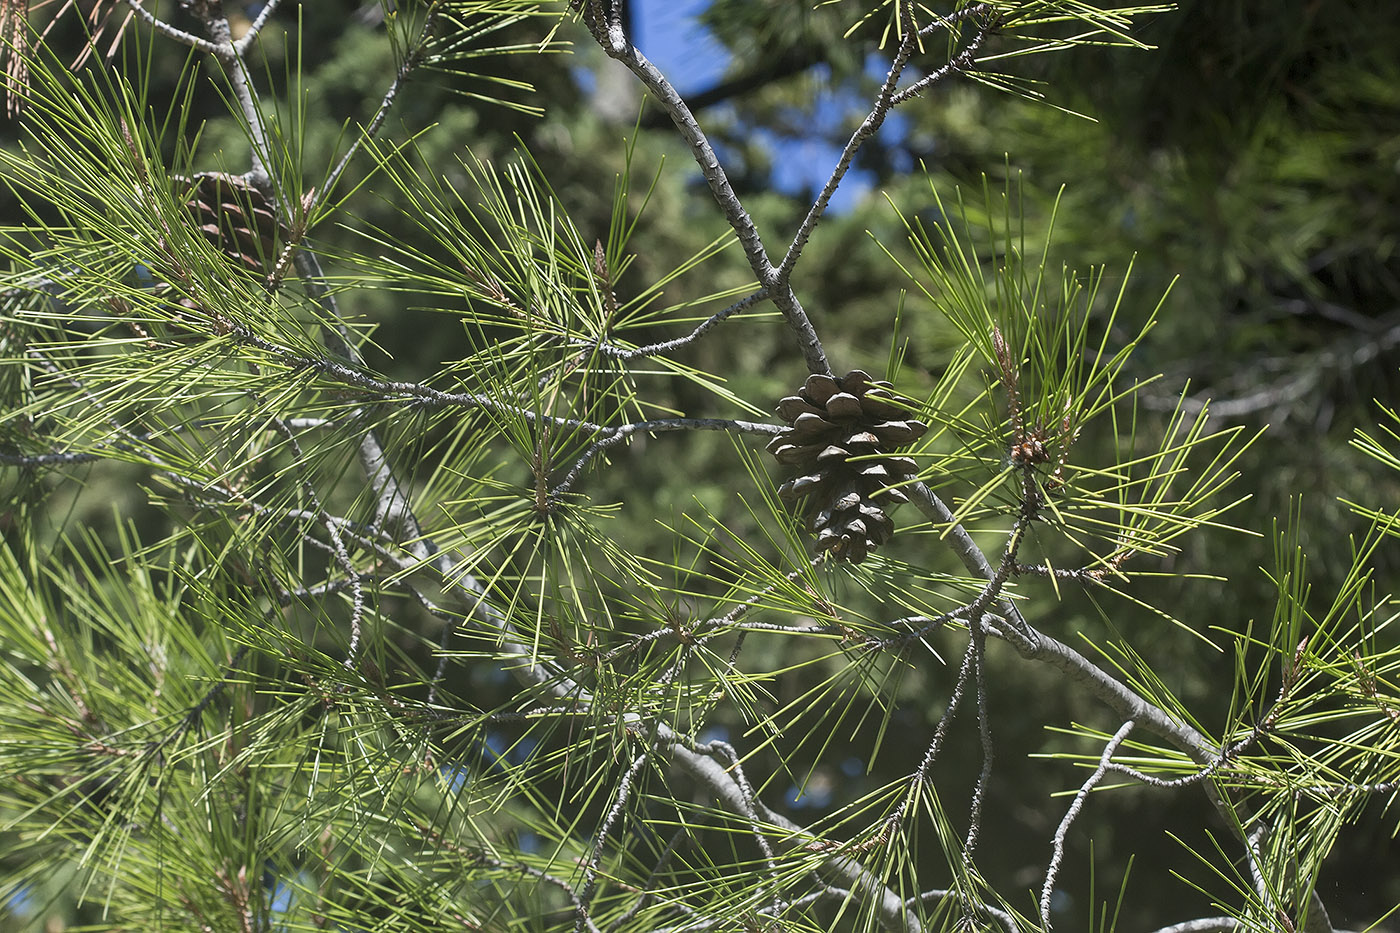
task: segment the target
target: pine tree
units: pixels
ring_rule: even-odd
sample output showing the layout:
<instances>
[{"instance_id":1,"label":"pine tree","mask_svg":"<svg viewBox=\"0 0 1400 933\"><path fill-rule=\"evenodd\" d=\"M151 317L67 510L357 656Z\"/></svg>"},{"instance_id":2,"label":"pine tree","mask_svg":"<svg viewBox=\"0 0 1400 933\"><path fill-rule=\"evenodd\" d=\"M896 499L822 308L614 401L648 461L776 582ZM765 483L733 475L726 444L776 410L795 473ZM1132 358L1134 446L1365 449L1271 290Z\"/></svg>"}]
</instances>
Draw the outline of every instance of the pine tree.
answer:
<instances>
[{"instance_id":1,"label":"pine tree","mask_svg":"<svg viewBox=\"0 0 1400 933\"><path fill-rule=\"evenodd\" d=\"M0 911L27 928L449 930L1046 930L1078 923L1057 898L1092 811L1141 787L1140 808L1194 799L1217 820L1196 830L1185 886L1160 862L1124 880L1116 901L1131 908L1137 886L1199 892L1220 916L1180 916L1178 929L1334 930L1319 872L1400 786L1393 600L1372 571L1398 520L1386 502L1346 504L1371 530L1349 543L1351 571L1335 592L1313 593L1295 512L1266 530L1274 602L1241 621L1139 596L1194 537L1229 530L1254 432L1211 426L1208 405L1149 414L1134 359L1151 344L1154 319L1103 266L1078 271L1024 225L1015 178L976 192L903 186L879 249L907 299L888 309L880 345L858 345L799 277L828 229L827 206L859 152L897 108L966 80L1016 88L1023 59L1132 39L1145 7L1103 9L1059 0L927 7L886 1L827 11L855 48L882 55L889 71L821 190L787 228L734 186L701 121L630 36L621 3L466 0L367 7L342 39L392 60L364 118L309 109L299 87L319 50L275 1L238 13L215 0L158 7L100 8L115 57L77 62L5 11L20 140L0 156L17 219L4 229L0 439L7 507L1 561ZM439 131L566 105L523 85L568 47L620 62L676 131L665 143L639 130L599 148L612 162L574 166L495 135L448 158L429 127L394 122L446 86L470 96L469 111L442 109ZM1045 747L1069 803L999 777L1006 733L1041 710L1006 710L1007 680L1034 675L1081 708ZM1202 715L1181 697L1150 633L1174 626L1236 659L1226 715ZM679 257L648 218L683 198L685 172L651 168L651 144L694 157L720 237L697 219ZM1354 444L1384 469L1399 472L1397 414L1384 408ZM1110 637L1056 631L1055 609L1071 590L1100 606ZM936 317L949 351L911 347L905 322ZM1038 868L1031 893L992 847L1013 847ZM1003 813L1052 815L1007 840ZM1091 925L1134 922L1093 895ZM334 153L305 129L345 121Z\"/></svg>"}]
</instances>

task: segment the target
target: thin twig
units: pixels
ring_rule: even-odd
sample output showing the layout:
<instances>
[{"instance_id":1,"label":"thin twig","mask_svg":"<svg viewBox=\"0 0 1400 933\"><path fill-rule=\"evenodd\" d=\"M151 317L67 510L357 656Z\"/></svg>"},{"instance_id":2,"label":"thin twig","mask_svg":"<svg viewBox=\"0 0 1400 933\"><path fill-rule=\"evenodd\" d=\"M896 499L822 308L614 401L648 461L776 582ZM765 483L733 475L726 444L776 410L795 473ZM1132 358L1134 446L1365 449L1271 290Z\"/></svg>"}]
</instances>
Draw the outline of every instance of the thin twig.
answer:
<instances>
[{"instance_id":1,"label":"thin twig","mask_svg":"<svg viewBox=\"0 0 1400 933\"><path fill-rule=\"evenodd\" d=\"M754 804L755 799L753 790L745 774L736 751L731 745L723 741L715 740L701 747L705 752L726 762L725 768L743 795L744 806L741 812L749 821L751 832L764 856L766 866L772 876L777 877L778 873L774 852L767 835L759 824L759 819Z\"/></svg>"},{"instance_id":2,"label":"thin twig","mask_svg":"<svg viewBox=\"0 0 1400 933\"><path fill-rule=\"evenodd\" d=\"M556 485L552 493L555 497L567 494L578 479L586 465L598 454L625 441L638 433L662 433L700 430L775 435L784 430L783 426L738 420L701 418L678 418L639 422L607 429L607 435L590 445L578 458L560 483Z\"/></svg>"},{"instance_id":3,"label":"thin twig","mask_svg":"<svg viewBox=\"0 0 1400 933\"><path fill-rule=\"evenodd\" d=\"M655 356L682 348L699 339L720 323L768 298L769 292L767 288L761 288L754 292L716 313L696 327L691 333L683 337L629 349L625 349L605 343L589 342L587 346L606 356L625 361Z\"/></svg>"},{"instance_id":4,"label":"thin twig","mask_svg":"<svg viewBox=\"0 0 1400 933\"><path fill-rule=\"evenodd\" d=\"M94 452L82 453L52 452L40 454L13 454L0 452L0 465L28 467L54 466L84 464L113 458L122 448L117 445L111 445L112 453L98 453Z\"/></svg>"},{"instance_id":5,"label":"thin twig","mask_svg":"<svg viewBox=\"0 0 1400 933\"><path fill-rule=\"evenodd\" d=\"M918 29L920 38L925 38L940 30L949 30L951 26L966 19L983 15L992 11L992 7L984 3L979 3L945 14L932 13L936 20Z\"/></svg>"},{"instance_id":6,"label":"thin twig","mask_svg":"<svg viewBox=\"0 0 1400 933\"><path fill-rule=\"evenodd\" d=\"M222 59L233 53L230 48L222 48L216 44L180 29L158 18L144 7L140 0L125 0L127 6L148 26L165 36L183 45Z\"/></svg>"},{"instance_id":7,"label":"thin twig","mask_svg":"<svg viewBox=\"0 0 1400 933\"><path fill-rule=\"evenodd\" d=\"M730 182L713 148L692 112L664 74L622 36L620 29L604 31L595 18L586 16L595 37L608 55L626 65L667 112L681 136L690 148L714 199L737 236L760 286L769 291L769 296L796 335L809 371L828 374L832 371L819 338L798 299L770 261L756 227Z\"/></svg>"},{"instance_id":8,"label":"thin twig","mask_svg":"<svg viewBox=\"0 0 1400 933\"><path fill-rule=\"evenodd\" d=\"M973 651L970 646L964 655L954 687L945 709L939 719L931 739L919 764L907 783L909 788L888 819L889 825L898 827L905 818L917 792L928 779L929 774L938 757L950 726L962 702L974 663Z\"/></svg>"},{"instance_id":9,"label":"thin twig","mask_svg":"<svg viewBox=\"0 0 1400 933\"><path fill-rule=\"evenodd\" d=\"M872 108L849 139L839 157L836 165L801 223L777 269L778 280L784 282L788 280L802 251L825 212L832 197L849 169L862 145L880 129L892 107L899 79L918 43L918 35L910 21ZM908 4L900 4L897 15L903 18L909 17Z\"/></svg>"},{"instance_id":10,"label":"thin twig","mask_svg":"<svg viewBox=\"0 0 1400 933\"><path fill-rule=\"evenodd\" d=\"M1130 719L1123 724L1105 746L1100 756L1098 767L1083 783L1055 832L1052 843L1052 853L1041 892L1039 904L1042 925L1047 932L1052 928L1050 913L1052 896L1064 855L1065 843L1069 830L1080 812L1088 795L1107 773L1113 756L1135 726Z\"/></svg>"},{"instance_id":11,"label":"thin twig","mask_svg":"<svg viewBox=\"0 0 1400 933\"><path fill-rule=\"evenodd\" d=\"M642 911L650 900L654 897L652 886L666 868L680 842L690 836L684 826L673 833L651 870L646 881L642 884L637 898L627 910L608 926L607 933L617 933Z\"/></svg>"},{"instance_id":12,"label":"thin twig","mask_svg":"<svg viewBox=\"0 0 1400 933\"><path fill-rule=\"evenodd\" d=\"M974 62L976 54L993 30L993 21L989 20L981 24L977 32L967 46L943 66L894 95L890 102L894 107L923 93L953 73L964 70ZM991 8L983 6L984 11Z\"/></svg>"},{"instance_id":13,"label":"thin twig","mask_svg":"<svg viewBox=\"0 0 1400 933\"><path fill-rule=\"evenodd\" d=\"M318 201L324 201L330 197L336 185L353 158L367 143L376 137L382 128L392 107L408 78L423 61L423 53L436 31L438 19L437 14L438 4L434 3L429 6L424 23L417 42L410 50L398 67L394 79L380 101L375 113L325 179L318 194Z\"/></svg>"},{"instance_id":14,"label":"thin twig","mask_svg":"<svg viewBox=\"0 0 1400 933\"><path fill-rule=\"evenodd\" d=\"M280 0L266 0L258 14L243 36L232 44L234 54L241 58L253 42L257 40L261 32L280 5Z\"/></svg>"},{"instance_id":15,"label":"thin twig","mask_svg":"<svg viewBox=\"0 0 1400 933\"><path fill-rule=\"evenodd\" d=\"M585 866L583 886L576 901L576 915L575 932L580 933L586 928L597 929L591 924L589 911L596 888L598 865L612 828L627 805L632 785L637 775L648 760L649 752L644 751L636 756L628 769L620 778L613 802L599 827L594 839L592 850Z\"/></svg>"},{"instance_id":16,"label":"thin twig","mask_svg":"<svg viewBox=\"0 0 1400 933\"><path fill-rule=\"evenodd\" d=\"M564 879L520 862L511 864L479 851L471 856L473 864L498 870L517 873L535 878L563 891L575 907L576 911L580 909L580 898L572 886ZM591 920L584 918L581 928L589 933L603 933ZM446 846L447 842L439 837L435 840L438 844Z\"/></svg>"},{"instance_id":17,"label":"thin twig","mask_svg":"<svg viewBox=\"0 0 1400 933\"><path fill-rule=\"evenodd\" d=\"M342 522L327 511L310 480L304 477L301 482L302 489L322 525L326 528L333 554L337 563L346 575L351 593L351 612L349 622L350 630L344 665L347 669L355 669L358 665L358 658L362 636L362 624L365 608L365 600L361 575L351 559L341 533ZM289 428L275 420L273 425L288 443L295 463L300 464L305 462L303 451L295 435Z\"/></svg>"},{"instance_id":18,"label":"thin twig","mask_svg":"<svg viewBox=\"0 0 1400 933\"><path fill-rule=\"evenodd\" d=\"M952 899L960 902L966 900L966 893L950 889L936 889L924 892L909 900L908 904L925 903L930 901ZM977 909L996 920L1007 933L1020 933L1020 929L1012 914L983 903Z\"/></svg>"},{"instance_id":19,"label":"thin twig","mask_svg":"<svg viewBox=\"0 0 1400 933\"><path fill-rule=\"evenodd\" d=\"M980 834L984 801L990 782L994 757L994 745L992 741L989 718L985 671L986 663L986 627L981 624L979 612L970 628L969 652L973 658L976 710L979 740L982 754L982 764L977 777L969 807L969 821L962 854L964 868L972 868L973 857Z\"/></svg>"},{"instance_id":20,"label":"thin twig","mask_svg":"<svg viewBox=\"0 0 1400 933\"><path fill-rule=\"evenodd\" d=\"M582 420L542 415L530 409L505 404L485 395L445 392L420 383L378 379L343 361L347 358L337 349L332 351L341 359L306 356L261 337L243 326L234 324L229 326L229 335L246 345L266 352L287 369L294 372L312 372L372 394L374 403L381 404L399 401L426 408L453 408L476 409L517 415L533 423L543 423L563 428L601 434L617 429ZM764 429L755 433L775 433L782 429L776 426L759 426ZM304 250L297 257L308 255Z\"/></svg>"}]
</instances>

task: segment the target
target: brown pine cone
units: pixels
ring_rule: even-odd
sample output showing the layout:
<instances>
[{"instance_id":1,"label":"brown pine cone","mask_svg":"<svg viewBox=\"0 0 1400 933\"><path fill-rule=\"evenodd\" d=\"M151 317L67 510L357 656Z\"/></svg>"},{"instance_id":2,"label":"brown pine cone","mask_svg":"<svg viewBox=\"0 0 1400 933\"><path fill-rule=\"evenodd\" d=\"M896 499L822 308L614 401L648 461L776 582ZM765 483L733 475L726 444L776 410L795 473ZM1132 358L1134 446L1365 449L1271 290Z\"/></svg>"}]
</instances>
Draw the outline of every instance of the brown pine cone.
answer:
<instances>
[{"instance_id":1,"label":"brown pine cone","mask_svg":"<svg viewBox=\"0 0 1400 933\"><path fill-rule=\"evenodd\" d=\"M817 373L809 377L796 395L783 398L776 409L790 427L771 441L767 448L782 463L799 467L801 473L781 486L778 495L787 502L805 501L804 510L810 517L810 527L817 535L817 549L858 564L873 548L886 542L893 533L893 524L882 506L909 501L901 490L888 488L915 473L918 467L911 458L889 455L894 449L914 442L928 430L924 423L907 417L907 401L894 394L889 382L874 380L866 373L857 369L840 378Z\"/></svg>"},{"instance_id":2,"label":"brown pine cone","mask_svg":"<svg viewBox=\"0 0 1400 933\"><path fill-rule=\"evenodd\" d=\"M273 205L250 183L241 177L224 173L207 172L199 174L188 180L194 183L186 203L207 239L232 259L254 272L263 272L265 264L275 259L278 235L281 231Z\"/></svg>"}]
</instances>

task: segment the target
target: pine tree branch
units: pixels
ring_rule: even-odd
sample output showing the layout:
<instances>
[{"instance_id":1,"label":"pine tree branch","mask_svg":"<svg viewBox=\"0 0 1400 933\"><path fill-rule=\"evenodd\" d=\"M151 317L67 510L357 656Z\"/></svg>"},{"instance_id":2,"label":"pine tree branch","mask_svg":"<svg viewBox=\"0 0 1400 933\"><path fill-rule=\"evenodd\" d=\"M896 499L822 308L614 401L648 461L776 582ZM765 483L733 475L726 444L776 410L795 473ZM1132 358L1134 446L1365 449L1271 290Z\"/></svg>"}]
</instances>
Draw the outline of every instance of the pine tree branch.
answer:
<instances>
[{"instance_id":1,"label":"pine tree branch","mask_svg":"<svg viewBox=\"0 0 1400 933\"><path fill-rule=\"evenodd\" d=\"M619 24L590 11L596 4L586 3L584 20L606 54L627 66L670 116L680 135L690 148L714 198L737 236L754 275L794 332L810 372L831 374L832 370L815 330L795 294L770 261L754 222L744 207L706 135L684 100L667 79L626 37Z\"/></svg>"},{"instance_id":2,"label":"pine tree branch","mask_svg":"<svg viewBox=\"0 0 1400 933\"><path fill-rule=\"evenodd\" d=\"M257 39L280 5L280 0L265 0L255 18L248 28L244 35L232 43L233 54L240 58L244 57L248 49Z\"/></svg>"},{"instance_id":3,"label":"pine tree branch","mask_svg":"<svg viewBox=\"0 0 1400 933\"><path fill-rule=\"evenodd\" d=\"M1238 933L1246 928L1244 924L1235 918L1227 917L1211 917L1182 922L1157 929L1154 933Z\"/></svg>"},{"instance_id":4,"label":"pine tree branch","mask_svg":"<svg viewBox=\"0 0 1400 933\"><path fill-rule=\"evenodd\" d=\"M1020 928L1012 914L983 903L980 908L986 915L996 921L1006 933L1021 933ZM966 895L959 891L944 889L935 889L924 892L909 900L909 904L946 900L963 901Z\"/></svg>"},{"instance_id":5,"label":"pine tree branch","mask_svg":"<svg viewBox=\"0 0 1400 933\"><path fill-rule=\"evenodd\" d=\"M1040 630L1035 630L1036 639L1033 644L1014 636L1015 632L1001 616L988 612L983 618L989 632L1007 640L1024 659L1047 664L1063 673L1069 681L1082 687L1104 703L1125 721L1133 721L1143 728L1164 739L1201 766L1207 766L1219 751L1209 740L1190 725L1172 717L1159 707L1142 697L1072 648Z\"/></svg>"},{"instance_id":6,"label":"pine tree branch","mask_svg":"<svg viewBox=\"0 0 1400 933\"><path fill-rule=\"evenodd\" d=\"M844 178L861 146L880 129L891 109L898 82L918 42L917 32L907 20L910 15L908 4L901 3L897 7L897 15L904 24L904 37L897 49L873 107L849 139L839 157L836 165L801 223L777 269L777 279L785 283L790 279L793 269L810 237L826 211L832 197Z\"/></svg>"},{"instance_id":7,"label":"pine tree branch","mask_svg":"<svg viewBox=\"0 0 1400 933\"><path fill-rule=\"evenodd\" d=\"M568 494L589 462L599 454L626 441L639 433L656 434L683 431L724 431L774 436L784 430L781 426L740 420L697 418L677 418L639 422L611 428L599 428L598 432L607 435L589 446L578 458L565 476L551 493L556 497Z\"/></svg>"},{"instance_id":8,"label":"pine tree branch","mask_svg":"<svg viewBox=\"0 0 1400 933\"><path fill-rule=\"evenodd\" d=\"M169 38L192 49L222 58L230 54L230 50L221 48L216 44L180 29L160 19L153 14L138 0L125 0L126 5L145 23L151 28Z\"/></svg>"},{"instance_id":9,"label":"pine tree branch","mask_svg":"<svg viewBox=\"0 0 1400 933\"><path fill-rule=\"evenodd\" d=\"M575 906L577 929L597 932L592 913L602 857L627 812L636 780L653 755L670 757L727 811L746 821L768 871L754 883L755 916L780 920L783 910L801 909L827 900L859 900L871 904L880 924L888 930L920 931L916 906L950 896L965 900L966 893L932 891L902 901L876 871L846 853L870 851L822 840L762 804L740 763L745 759L731 745L699 742L661 716L641 712L605 712L577 655L543 658L529 622L493 585L453 570L452 557L423 534L408 492L398 479L373 427L364 428L358 451L376 508L372 523L358 523L330 512L322 493L300 472L302 509L242 501L238 489L201 486L193 477L170 475L198 503L247 507L258 517L295 525L301 540L329 555L327 577L345 577L276 594L277 604L287 606L293 595L350 594L349 667L361 650L365 582L392 579L444 622L440 665L423 708L451 722L452 712L434 710L450 637L468 623L493 639L497 660L508 666L526 689L519 693L527 702L549 697L550 706L485 716L462 716L474 723L588 716L588 722L620 725L649 742L620 777L598 827L582 885L504 861L482 858L479 865L522 873L563 889ZM929 776L951 722L969 692L974 693L983 756L962 851L969 867L981 831L981 815L994 759L985 678L986 634L1008 640L1023 658L1048 665L1128 719L1102 752L1096 772L1081 788L1052 841L1053 853L1039 905L1048 928L1050 901L1067 837L1087 795L1107 773L1128 773L1156 786L1202 784L1223 816L1235 825L1250 825L1248 807L1220 797L1218 783L1207 780L1267 729L1264 725L1224 750L1092 662L1031 626L1004 596L1009 576L1018 572L1037 572L1017 562L1015 551L1037 507L1026 470L1026 501L1000 562L994 567L945 504L922 483L909 490L922 514L945 528L950 545L970 571L986 582L972 601L940 617L915 615L887 624L899 638L867 639L862 647L878 650L907 643L957 619L969 622L970 641L947 709L940 719L904 803ZM819 338L787 281L862 142L904 95L920 92L942 75L931 75L904 92L895 92L898 80L914 47L914 30L905 36L867 122L855 135L777 268L768 262L757 228L724 178L723 170L685 102L629 43L619 4L590 0L586 17L609 55L626 61L651 92L673 95L662 101L704 170L713 159L715 176L706 175L762 287L707 320L685 337L624 351L596 341L595 351L629 361L689 345L717 325L760 301L773 300L801 341L809 369L830 372ZM615 427L542 414L487 395L442 392L423 383L385 381L367 373L315 254L296 251L296 263L308 294L325 310L322 336L329 360L291 350L243 329L234 329L233 339L270 355L296 373L308 371L366 394L365 407L351 410L345 419L370 423L375 406L486 409L530 422L600 435L573 464L553 494L566 494L597 454L626 442L632 435L708 429L773 435L782 429L775 425L721 419L660 419ZM656 683L676 681L698 643L731 632L739 633L729 667L735 667L744 632L780 632L795 635L850 635L843 624L800 626L743 619L781 580L766 587L722 617L634 637L606 654L590 656L604 663L669 638L683 643ZM271 149L254 90L246 79L243 57L253 38L233 44L228 35L228 22L212 12L206 20L210 41L192 45L225 63L255 154L251 175L287 214L286 199L265 169ZM1200 767L1190 777L1161 782L1110 760L1130 729L1140 725L1179 748ZM831 852L821 863L820 874L845 886L826 885L796 897L781 854ZM403 66L388 90L374 119L334 170L323 198L360 146L379 131L408 71ZM438 605L406 580L423 572L449 596L469 604L463 611ZM270 427L287 441L298 466L306 460L293 431L302 423L328 424L322 418L275 420ZM0 455L27 467L82 462L95 454ZM1252 872L1265 892L1260 837L1245 839ZM991 20L941 74L969 66ZM1309 932L1331 930L1317 893L1308 912ZM379 557L402 574L380 574L371 556L352 560L354 546ZM971 905L1013 931L1015 920L988 905ZM692 931L733 918L698 918L679 926ZM109 420L128 443L143 439L115 418ZM260 14L253 35L268 22L275 0ZM642 910L644 893L614 927ZM1347 785L1345 789L1393 788L1393 784ZM954 16L986 12L985 5L964 9ZM127 0L129 7L149 17L138 0ZM946 27L952 16L916 32ZM606 710L627 709L609 697ZM147 460L159 470L164 465L155 453ZM208 14L218 3L194 3ZM102 402L88 399L101 415Z\"/></svg>"},{"instance_id":10,"label":"pine tree branch","mask_svg":"<svg viewBox=\"0 0 1400 933\"><path fill-rule=\"evenodd\" d=\"M438 22L438 3L431 3L425 15L425 20L417 41L400 64L393 80L381 99L374 115L356 137L353 143L328 174L317 197L318 202L324 202L330 198L339 180L355 156L371 141L377 137L408 79L423 62L424 54L436 31Z\"/></svg>"},{"instance_id":11,"label":"pine tree branch","mask_svg":"<svg viewBox=\"0 0 1400 933\"><path fill-rule=\"evenodd\" d=\"M1047 933L1052 929L1051 914L1052 898L1064 855L1065 843L1069 830L1079 814L1088 795L1109 771L1112 757L1134 728L1135 723L1130 720L1123 724L1105 745L1100 755L1099 762L1094 772L1084 781L1067 811L1057 827L1052 840L1052 854L1041 891L1039 903L1041 922Z\"/></svg>"},{"instance_id":12,"label":"pine tree branch","mask_svg":"<svg viewBox=\"0 0 1400 933\"><path fill-rule=\"evenodd\" d=\"M1190 725L1170 717L1165 711L1141 697L1070 647L1037 630L1034 644L1022 639L1016 629L999 617L989 614L983 618L991 632L1004 638L1026 659L1046 663L1059 670L1072 682L1085 688L1126 720L1134 722L1173 745L1199 765L1209 767L1219 758L1220 750ZM1224 822L1244 845L1248 861L1254 874L1259 874L1258 852L1239 828L1250 823L1252 816L1250 808L1244 802L1226 800L1211 782L1207 781L1200 785ZM1315 890L1309 890L1308 933L1333 933L1326 909Z\"/></svg>"},{"instance_id":13,"label":"pine tree branch","mask_svg":"<svg viewBox=\"0 0 1400 933\"><path fill-rule=\"evenodd\" d=\"M878 921L884 929L899 933L922 933L924 927L912 909L907 908L894 892L887 887L857 860L846 855L833 855L824 860L821 871L825 875L849 886L852 891L859 892L874 904ZM692 750L679 742L673 742L669 749L669 758L706 786L728 810L742 814L749 805L742 788L730 773L710 756ZM797 848L811 837L801 826L759 804L755 804L756 816L788 834L780 843L785 850Z\"/></svg>"},{"instance_id":14,"label":"pine tree branch","mask_svg":"<svg viewBox=\"0 0 1400 933\"><path fill-rule=\"evenodd\" d=\"M1014 566L1004 566L1000 572L994 569L985 554L938 496L922 482L915 482L903 487L915 506L938 527L946 528L945 535L955 553L968 571L974 575L990 582L996 579L1000 573L1003 584ZM1014 604L1004 600L997 608L1023 640L1033 644L1038 634L1026 622Z\"/></svg>"},{"instance_id":15,"label":"pine tree branch","mask_svg":"<svg viewBox=\"0 0 1400 933\"><path fill-rule=\"evenodd\" d=\"M944 65L918 81L895 94L891 99L891 106L897 106L920 95L954 73L967 69L975 62L976 54L995 28L996 20L990 16L993 8L984 4L978 4L959 12L964 14L987 17L978 27L977 31L966 47Z\"/></svg>"},{"instance_id":16,"label":"pine tree branch","mask_svg":"<svg viewBox=\"0 0 1400 933\"><path fill-rule=\"evenodd\" d=\"M290 207L267 171L264 154L270 153L270 142L253 86L247 81L242 52L233 46L229 24L219 5L201 1L205 27L215 47L211 52L226 63L226 74L243 115L250 138L252 165L248 180L276 207L279 218L285 223L291 219ZM362 437L359 449L361 464L377 502L376 518L379 523L398 530L409 541L421 541L422 533L408 498L395 478L387 455L374 431L368 429ZM329 351L350 365L336 364L327 368L353 379L356 371L350 368L362 365L362 360L350 340L334 296L329 292L319 260L310 249L296 250L294 261L308 296L323 307L334 325L322 328L322 340ZM257 341L250 332L243 331L244 338ZM392 104L392 95L385 97ZM401 83L401 75L394 83Z\"/></svg>"},{"instance_id":17,"label":"pine tree branch","mask_svg":"<svg viewBox=\"0 0 1400 933\"><path fill-rule=\"evenodd\" d=\"M1023 658L1047 663L1061 671L1072 682L1085 687L1128 722L1133 722L1167 740L1199 765L1208 768L1218 767L1223 751L1187 723L1175 719L1068 646L1028 625L1013 606L1009 608L1016 614L1011 620L988 613L981 618L988 631L1010 642ZM910 486L911 500L938 524L948 528L948 537L968 570L990 581L982 596L989 602L999 592L998 577L1003 582L1017 565L1015 543L1023 525L1036 511L1038 495L1027 473L1021 523L1014 529L1005 555L999 567L993 570L984 553L955 521L951 512L923 483ZM1202 782L1203 789L1227 826L1236 827L1249 823L1248 814L1240 815L1242 803L1225 800L1211 782ZM1307 917L1318 927L1308 933L1328 933L1325 909L1313 891L1314 904ZM1246 848L1252 868L1257 872L1257 853L1237 828L1235 833Z\"/></svg>"},{"instance_id":18,"label":"pine tree branch","mask_svg":"<svg viewBox=\"0 0 1400 933\"><path fill-rule=\"evenodd\" d=\"M621 360L626 361L655 356L671 352L689 345L732 316L738 314L769 297L769 289L761 288L754 292L716 313L696 327L692 332L684 337L669 340L630 349L626 349L603 342L582 344L591 349L595 347L602 354Z\"/></svg>"}]
</instances>

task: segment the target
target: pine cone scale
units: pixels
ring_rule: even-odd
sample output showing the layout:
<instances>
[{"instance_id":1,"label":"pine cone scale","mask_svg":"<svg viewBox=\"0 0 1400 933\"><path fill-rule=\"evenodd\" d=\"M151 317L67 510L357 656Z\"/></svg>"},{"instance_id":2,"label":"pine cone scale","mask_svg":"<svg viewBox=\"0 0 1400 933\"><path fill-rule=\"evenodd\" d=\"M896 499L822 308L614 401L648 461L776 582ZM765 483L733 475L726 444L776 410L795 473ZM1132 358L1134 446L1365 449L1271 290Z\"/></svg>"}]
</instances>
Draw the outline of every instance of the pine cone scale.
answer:
<instances>
[{"instance_id":1,"label":"pine cone scale","mask_svg":"<svg viewBox=\"0 0 1400 933\"><path fill-rule=\"evenodd\" d=\"M824 408L827 401L839 391L839 386L833 377L821 374L812 374L806 381L801 392L811 403Z\"/></svg>"},{"instance_id":2,"label":"pine cone scale","mask_svg":"<svg viewBox=\"0 0 1400 933\"><path fill-rule=\"evenodd\" d=\"M848 393L842 392L832 396L826 404L827 417L841 419L856 419L862 417L864 413L860 399Z\"/></svg>"},{"instance_id":3,"label":"pine cone scale","mask_svg":"<svg viewBox=\"0 0 1400 933\"><path fill-rule=\"evenodd\" d=\"M818 415L822 414L822 409L798 396L790 396L784 398L780 401L777 409L779 414L790 423L803 413Z\"/></svg>"}]
</instances>

